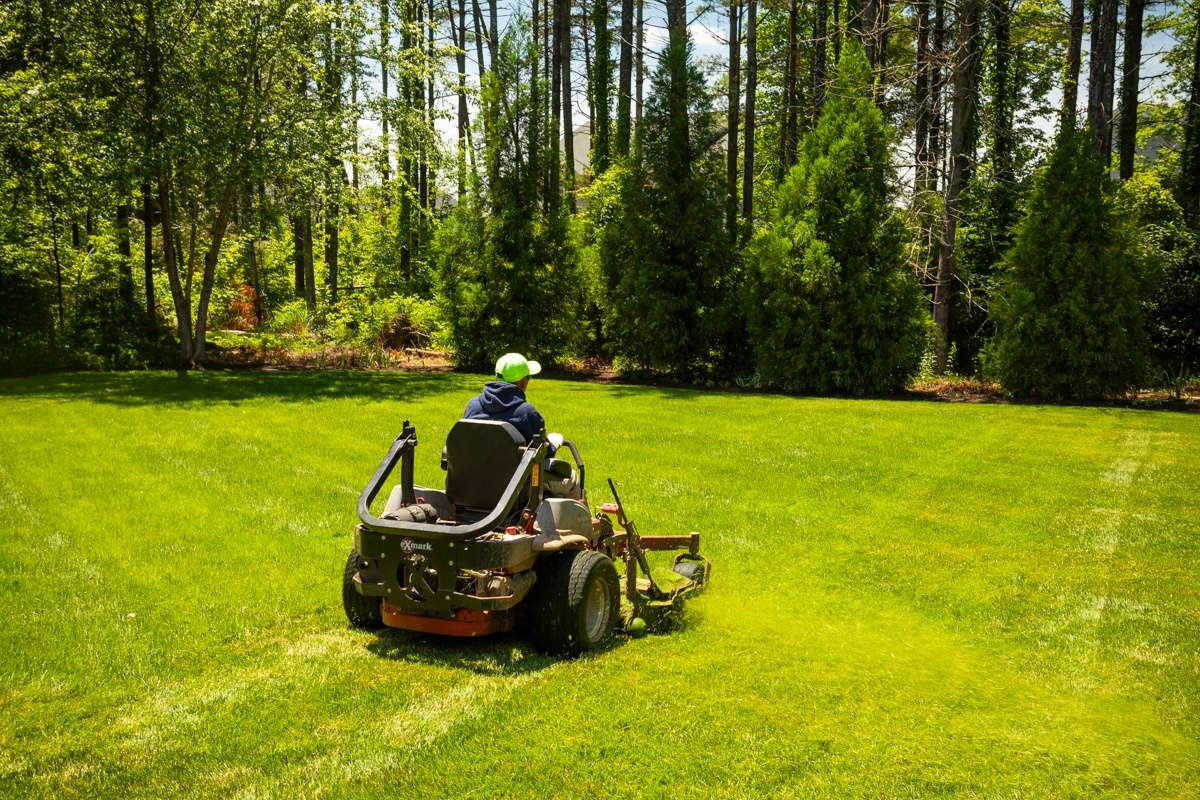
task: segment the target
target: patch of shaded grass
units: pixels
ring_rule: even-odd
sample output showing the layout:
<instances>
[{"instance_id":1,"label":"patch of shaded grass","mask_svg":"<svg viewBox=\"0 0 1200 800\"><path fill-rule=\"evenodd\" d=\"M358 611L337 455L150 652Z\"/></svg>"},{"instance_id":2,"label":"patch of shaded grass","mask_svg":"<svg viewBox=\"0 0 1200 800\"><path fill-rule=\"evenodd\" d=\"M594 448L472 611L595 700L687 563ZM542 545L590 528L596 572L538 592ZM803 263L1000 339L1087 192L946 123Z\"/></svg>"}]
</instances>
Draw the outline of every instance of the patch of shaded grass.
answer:
<instances>
[{"instance_id":1,"label":"patch of shaded grass","mask_svg":"<svg viewBox=\"0 0 1200 800\"><path fill-rule=\"evenodd\" d=\"M581 445L596 493L611 474L644 534L701 530L716 576L677 631L562 663L538 654L518 635L468 643L399 633L365 634L347 628L337 594L356 496L405 418L419 425L418 480L439 481L439 443L482 378L455 374L346 373L71 375L0 382L0 782L5 796L681 796L1195 796L1200 790L1200 470L1200 417L1122 409L803 399L538 381L530 394L551 423Z\"/></svg>"}]
</instances>

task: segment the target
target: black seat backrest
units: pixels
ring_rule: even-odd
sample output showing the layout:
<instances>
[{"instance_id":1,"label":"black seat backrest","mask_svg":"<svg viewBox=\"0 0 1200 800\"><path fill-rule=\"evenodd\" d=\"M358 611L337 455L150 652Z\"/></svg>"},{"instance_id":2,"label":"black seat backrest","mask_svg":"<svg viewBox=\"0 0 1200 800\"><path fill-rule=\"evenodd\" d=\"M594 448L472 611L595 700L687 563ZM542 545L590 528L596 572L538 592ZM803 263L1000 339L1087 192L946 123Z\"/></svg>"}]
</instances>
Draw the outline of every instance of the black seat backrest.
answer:
<instances>
[{"instance_id":1,"label":"black seat backrest","mask_svg":"<svg viewBox=\"0 0 1200 800\"><path fill-rule=\"evenodd\" d=\"M448 434L446 445L447 471L445 489L448 500L458 508L492 509L499 503L504 491L520 463L525 442L524 437L508 422L464 419L457 422Z\"/></svg>"}]
</instances>

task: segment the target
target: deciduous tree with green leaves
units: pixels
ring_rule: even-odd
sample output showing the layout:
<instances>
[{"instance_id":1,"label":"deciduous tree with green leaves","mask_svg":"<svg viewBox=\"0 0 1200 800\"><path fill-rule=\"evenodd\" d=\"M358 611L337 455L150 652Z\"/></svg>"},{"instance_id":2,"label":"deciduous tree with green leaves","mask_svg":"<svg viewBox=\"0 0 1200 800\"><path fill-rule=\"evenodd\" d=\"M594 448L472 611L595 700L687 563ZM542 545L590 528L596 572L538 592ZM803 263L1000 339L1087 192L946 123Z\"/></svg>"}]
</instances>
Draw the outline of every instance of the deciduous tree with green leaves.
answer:
<instances>
[{"instance_id":1,"label":"deciduous tree with green leaves","mask_svg":"<svg viewBox=\"0 0 1200 800\"><path fill-rule=\"evenodd\" d=\"M1094 133L1069 130L1062 135L1045 169L1038 177L1012 250L1007 254L999 297L991 304L997 332L984 361L1009 391L1019 395L1078 399L1097 398L1118 394L1139 385L1145 376L1147 342L1141 303L1143 285L1127 233L1115 212L1106 158L1096 151Z\"/></svg>"}]
</instances>

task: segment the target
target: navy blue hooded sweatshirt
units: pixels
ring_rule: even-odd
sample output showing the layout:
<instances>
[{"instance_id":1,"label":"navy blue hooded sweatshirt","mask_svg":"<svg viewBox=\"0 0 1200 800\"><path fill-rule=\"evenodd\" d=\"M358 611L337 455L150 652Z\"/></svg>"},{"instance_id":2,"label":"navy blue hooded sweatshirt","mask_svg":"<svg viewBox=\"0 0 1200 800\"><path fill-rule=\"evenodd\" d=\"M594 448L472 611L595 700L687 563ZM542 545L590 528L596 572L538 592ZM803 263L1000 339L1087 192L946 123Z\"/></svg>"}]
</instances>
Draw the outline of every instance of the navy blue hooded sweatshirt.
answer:
<instances>
[{"instance_id":1,"label":"navy blue hooded sweatshirt","mask_svg":"<svg viewBox=\"0 0 1200 800\"><path fill-rule=\"evenodd\" d=\"M527 401L523 392L514 384L502 381L493 381L486 383L481 394L469 401L463 414L464 419L478 419L510 422L525 438L527 443L544 428L544 419L534 406Z\"/></svg>"}]
</instances>

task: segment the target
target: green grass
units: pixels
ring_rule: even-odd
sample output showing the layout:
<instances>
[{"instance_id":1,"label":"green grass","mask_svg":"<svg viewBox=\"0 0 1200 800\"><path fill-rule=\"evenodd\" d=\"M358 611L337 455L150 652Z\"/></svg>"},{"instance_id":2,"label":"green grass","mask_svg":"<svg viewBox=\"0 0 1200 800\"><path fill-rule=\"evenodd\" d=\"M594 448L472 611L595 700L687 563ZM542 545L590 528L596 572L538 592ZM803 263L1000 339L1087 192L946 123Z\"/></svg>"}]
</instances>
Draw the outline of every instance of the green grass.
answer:
<instances>
[{"instance_id":1,"label":"green grass","mask_svg":"<svg viewBox=\"0 0 1200 800\"><path fill-rule=\"evenodd\" d=\"M0 382L0 790L4 797L186 796L509 797L1197 797L1200 784L1200 415L1116 409L789 398L535 381L530 398L586 455L594 496L611 475L644 534L699 531L716 568L711 589L692 603L682 630L625 642L599 655L561 662L538 655L521 636L469 642L350 630L340 608L339 577L354 522L354 500L406 417L419 425L418 479L441 480L436 461L444 435L481 379L463 375L335 373L59 375Z\"/></svg>"}]
</instances>

